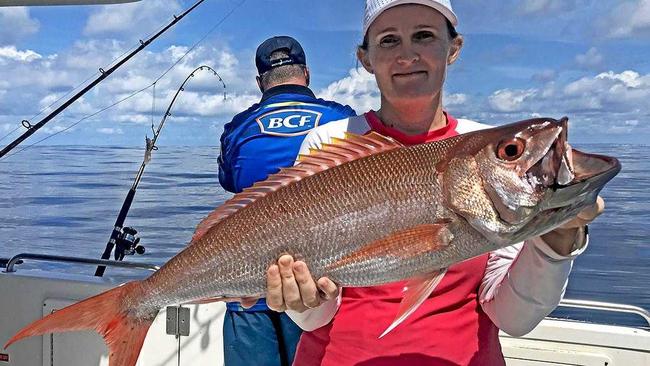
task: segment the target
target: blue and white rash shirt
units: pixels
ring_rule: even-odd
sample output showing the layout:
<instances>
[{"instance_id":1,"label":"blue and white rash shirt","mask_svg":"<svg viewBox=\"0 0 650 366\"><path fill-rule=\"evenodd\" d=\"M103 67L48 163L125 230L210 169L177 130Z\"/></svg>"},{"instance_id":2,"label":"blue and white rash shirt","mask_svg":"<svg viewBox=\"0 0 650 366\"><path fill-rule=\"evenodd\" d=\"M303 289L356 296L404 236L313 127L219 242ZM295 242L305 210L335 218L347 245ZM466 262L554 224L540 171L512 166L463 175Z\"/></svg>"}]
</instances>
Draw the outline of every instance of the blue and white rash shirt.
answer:
<instances>
[{"instance_id":1,"label":"blue and white rash shirt","mask_svg":"<svg viewBox=\"0 0 650 366\"><path fill-rule=\"evenodd\" d=\"M343 119L356 114L352 108L335 102L317 99L309 88L297 85L281 85L269 89L264 93L260 102L234 117L232 121L224 126L224 131L221 137L221 153L219 159L219 181L225 190L237 193L257 182L265 179L271 174L278 172L280 168L293 165L302 142L307 133L313 128L331 121Z\"/></svg>"}]
</instances>

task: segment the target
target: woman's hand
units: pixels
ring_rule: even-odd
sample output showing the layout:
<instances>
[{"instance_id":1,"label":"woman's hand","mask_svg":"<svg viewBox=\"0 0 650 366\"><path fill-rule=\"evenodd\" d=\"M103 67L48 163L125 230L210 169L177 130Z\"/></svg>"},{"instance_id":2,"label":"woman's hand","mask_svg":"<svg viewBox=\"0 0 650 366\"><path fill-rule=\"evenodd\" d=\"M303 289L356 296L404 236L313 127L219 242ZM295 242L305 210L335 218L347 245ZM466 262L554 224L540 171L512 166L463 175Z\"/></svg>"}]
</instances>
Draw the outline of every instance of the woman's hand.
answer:
<instances>
[{"instance_id":1,"label":"woman's hand","mask_svg":"<svg viewBox=\"0 0 650 366\"><path fill-rule=\"evenodd\" d=\"M278 263L270 266L267 272L267 288L266 301L269 308L279 312L290 310L301 313L309 309L317 307L325 302L338 296L339 292L338 286L333 282L325 277L320 278L317 282L314 281L306 264L301 261L294 261L293 257L289 255L284 255L278 259Z\"/></svg>"},{"instance_id":2,"label":"woman's hand","mask_svg":"<svg viewBox=\"0 0 650 366\"><path fill-rule=\"evenodd\" d=\"M584 230L584 227L591 222L603 212L605 207L604 200L598 195L596 203L584 209L572 220L546 234L542 235L542 239L557 253L564 256L568 256L572 252L576 237L579 231Z\"/></svg>"}]
</instances>

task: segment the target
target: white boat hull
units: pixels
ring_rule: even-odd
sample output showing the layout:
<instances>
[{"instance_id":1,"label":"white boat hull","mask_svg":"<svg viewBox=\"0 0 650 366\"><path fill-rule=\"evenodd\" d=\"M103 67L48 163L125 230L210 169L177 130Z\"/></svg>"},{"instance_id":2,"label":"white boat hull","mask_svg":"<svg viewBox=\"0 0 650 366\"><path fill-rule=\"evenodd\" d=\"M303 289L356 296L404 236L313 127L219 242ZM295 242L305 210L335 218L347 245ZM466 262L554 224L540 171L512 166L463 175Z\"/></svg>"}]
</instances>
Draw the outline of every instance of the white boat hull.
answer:
<instances>
[{"instance_id":1,"label":"white boat hull","mask_svg":"<svg viewBox=\"0 0 650 366\"><path fill-rule=\"evenodd\" d=\"M524 337L516 338L501 333L501 341L508 366L577 365L627 366L650 365L650 331L629 327L603 325L551 319L545 319L537 328ZM51 272L31 271L22 271L14 273L0 273L0 344L4 344L13 334L27 324L58 308L103 291L115 285L107 280L88 276L75 276ZM222 325L225 308L223 303L208 304L187 306L190 310L190 335L178 338L166 333L167 315L163 309L150 329L138 362L139 366L177 366L179 357L182 365L223 365ZM14 345L8 350L0 351L0 366L108 366L107 350L100 336L93 332L77 332L29 338ZM9 362L3 362L1 357L8 357Z\"/></svg>"}]
</instances>

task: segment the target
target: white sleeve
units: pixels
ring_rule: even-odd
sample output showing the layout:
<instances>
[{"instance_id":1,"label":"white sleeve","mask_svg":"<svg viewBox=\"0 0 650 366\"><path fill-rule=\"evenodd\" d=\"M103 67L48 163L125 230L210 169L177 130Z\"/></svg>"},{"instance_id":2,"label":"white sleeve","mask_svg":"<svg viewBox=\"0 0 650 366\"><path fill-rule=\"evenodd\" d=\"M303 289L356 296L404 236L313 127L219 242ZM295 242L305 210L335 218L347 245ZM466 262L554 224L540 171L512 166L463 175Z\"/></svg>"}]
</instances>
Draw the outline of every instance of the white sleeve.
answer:
<instances>
[{"instance_id":1,"label":"white sleeve","mask_svg":"<svg viewBox=\"0 0 650 366\"><path fill-rule=\"evenodd\" d=\"M309 309L302 313L299 313L295 311L287 310L286 313L303 331L312 331L329 324L340 307L341 301L341 291L339 291L339 295L335 298L328 301L313 309Z\"/></svg>"},{"instance_id":2,"label":"white sleeve","mask_svg":"<svg viewBox=\"0 0 650 366\"><path fill-rule=\"evenodd\" d=\"M479 300L483 309L498 328L513 336L521 336L531 331L542 319L553 311L563 297L574 258L585 250L587 245L587 240L575 245L576 249L567 257L561 256L553 251L539 236L513 246L500 249L490 253L484 277L479 289Z\"/></svg>"},{"instance_id":3,"label":"white sleeve","mask_svg":"<svg viewBox=\"0 0 650 366\"><path fill-rule=\"evenodd\" d=\"M313 129L308 133L303 141L299 150L298 155L306 155L310 153L310 149L320 149L324 143L331 143L333 138L344 138L347 131L358 133L357 131L354 131L355 127L360 124L358 116L330 122L324 125L319 126ZM355 128L360 130L364 127L362 126Z\"/></svg>"}]
</instances>

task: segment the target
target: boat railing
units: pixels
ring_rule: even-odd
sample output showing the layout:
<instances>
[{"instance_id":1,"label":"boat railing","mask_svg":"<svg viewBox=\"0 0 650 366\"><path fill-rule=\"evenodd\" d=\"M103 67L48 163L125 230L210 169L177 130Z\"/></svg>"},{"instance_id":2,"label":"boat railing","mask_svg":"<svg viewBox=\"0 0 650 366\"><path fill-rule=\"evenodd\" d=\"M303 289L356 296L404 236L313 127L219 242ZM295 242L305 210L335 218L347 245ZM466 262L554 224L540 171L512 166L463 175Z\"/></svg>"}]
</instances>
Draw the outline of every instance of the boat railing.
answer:
<instances>
[{"instance_id":1,"label":"boat railing","mask_svg":"<svg viewBox=\"0 0 650 366\"><path fill-rule=\"evenodd\" d=\"M20 264L24 262L24 260L31 260L57 262L70 263L89 265L100 265L105 266L148 270L153 271L157 271L160 267L152 264L122 261L107 260L88 258L40 254L26 253L21 253L9 259L4 258L0 258L0 268L5 267L5 272L9 273L16 272L16 264Z\"/></svg>"},{"instance_id":2,"label":"boat railing","mask_svg":"<svg viewBox=\"0 0 650 366\"><path fill-rule=\"evenodd\" d=\"M646 323L650 326L650 312L640 307L624 304L586 300L568 299L563 299L558 306L564 307L604 311L635 314L645 319Z\"/></svg>"}]
</instances>

